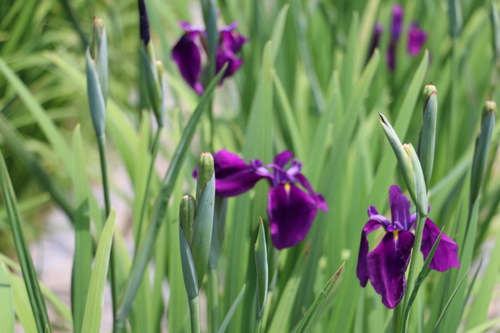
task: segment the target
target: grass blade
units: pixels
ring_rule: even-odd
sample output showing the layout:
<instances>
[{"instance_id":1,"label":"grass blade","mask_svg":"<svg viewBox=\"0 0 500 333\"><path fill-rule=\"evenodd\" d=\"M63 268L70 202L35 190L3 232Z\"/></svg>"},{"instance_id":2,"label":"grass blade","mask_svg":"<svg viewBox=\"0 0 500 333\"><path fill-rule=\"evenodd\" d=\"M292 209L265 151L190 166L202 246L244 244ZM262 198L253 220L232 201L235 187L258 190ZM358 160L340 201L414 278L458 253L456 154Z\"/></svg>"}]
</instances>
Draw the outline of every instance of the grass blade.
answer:
<instances>
[{"instance_id":1,"label":"grass blade","mask_svg":"<svg viewBox=\"0 0 500 333\"><path fill-rule=\"evenodd\" d=\"M301 333L310 332L314 326L317 320L320 316L323 308L328 298L332 291L334 286L340 275L344 267L345 263L344 262L336 272L330 279L324 287L321 292L316 298L313 303L309 308L304 317L301 321L295 333Z\"/></svg>"},{"instance_id":2,"label":"grass blade","mask_svg":"<svg viewBox=\"0 0 500 333\"><path fill-rule=\"evenodd\" d=\"M29 250L22 226L21 220L14 191L10 180L3 156L0 151L0 186L4 203L6 208L12 231L17 255L22 269L23 276L30 302L35 318L37 328L41 333L47 325L50 327L50 323L48 317L45 302L40 289L37 276Z\"/></svg>"},{"instance_id":3,"label":"grass blade","mask_svg":"<svg viewBox=\"0 0 500 333\"><path fill-rule=\"evenodd\" d=\"M232 319L233 315L241 301L243 297L245 290L246 285L244 285L241 291L235 300L228 312L218 331L218 333L223 333L225 332L230 321Z\"/></svg>"},{"instance_id":4,"label":"grass blade","mask_svg":"<svg viewBox=\"0 0 500 333\"><path fill-rule=\"evenodd\" d=\"M103 309L103 302L104 292L110 259L110 255L114 232L115 218L116 213L112 208L110 214L101 235L97 249L95 262L90 281L81 332L88 333L97 333L100 331L100 327Z\"/></svg>"},{"instance_id":5,"label":"grass blade","mask_svg":"<svg viewBox=\"0 0 500 333\"><path fill-rule=\"evenodd\" d=\"M73 171L74 197L76 210L75 211L75 249L72 274L72 278L71 299L74 324L73 329L75 333L81 331L87 296L91 276L92 258L92 239L90 233L90 226L87 177L85 167L86 165L80 129L78 125L73 132L73 158L74 164Z\"/></svg>"},{"instance_id":6,"label":"grass blade","mask_svg":"<svg viewBox=\"0 0 500 333\"><path fill-rule=\"evenodd\" d=\"M0 327L0 333L14 333L14 325L15 321L14 310L13 296L12 289L7 269L4 263L0 263L0 323L2 323Z\"/></svg>"}]
</instances>

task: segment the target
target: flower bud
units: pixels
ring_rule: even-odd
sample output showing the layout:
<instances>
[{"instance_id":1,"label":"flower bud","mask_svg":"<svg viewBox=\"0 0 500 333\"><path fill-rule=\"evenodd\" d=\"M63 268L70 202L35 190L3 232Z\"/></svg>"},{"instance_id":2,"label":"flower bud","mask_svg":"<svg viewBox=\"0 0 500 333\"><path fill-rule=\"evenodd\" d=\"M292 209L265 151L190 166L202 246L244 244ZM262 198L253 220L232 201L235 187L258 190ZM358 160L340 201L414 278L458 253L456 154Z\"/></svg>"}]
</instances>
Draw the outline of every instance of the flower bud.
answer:
<instances>
[{"instance_id":1,"label":"flower bud","mask_svg":"<svg viewBox=\"0 0 500 333\"><path fill-rule=\"evenodd\" d=\"M215 193L215 185L214 162L211 153L202 153L199 160L198 172L196 204L197 204L196 211L191 249L198 279L198 284L201 284L206 270L208 266L208 262L210 251L212 235L214 213Z\"/></svg>"},{"instance_id":2,"label":"flower bud","mask_svg":"<svg viewBox=\"0 0 500 333\"><path fill-rule=\"evenodd\" d=\"M481 126L481 131L476 141L476 145L472 164L471 179L470 199L469 203L471 208L479 195L485 169L492 136L495 123L496 102L491 101L487 101L484 106L483 111L483 118Z\"/></svg>"},{"instance_id":3,"label":"flower bud","mask_svg":"<svg viewBox=\"0 0 500 333\"><path fill-rule=\"evenodd\" d=\"M150 56L145 48L141 48L140 52L142 56L140 56L144 71L147 88L147 96L149 104L153 111L157 120L158 126L161 127L163 126L164 102L163 93L163 89L160 79L159 81L158 69L159 67L163 68L162 66L158 66L156 62ZM149 46L153 45L150 42Z\"/></svg>"},{"instance_id":4,"label":"flower bud","mask_svg":"<svg viewBox=\"0 0 500 333\"><path fill-rule=\"evenodd\" d=\"M415 150L411 144L403 144L403 148L407 155L410 162L412 166L413 172L413 179L407 180L407 184L411 180L413 182L412 186L408 185L409 191L412 198L417 209L417 212L422 216L427 216L428 212L428 206L426 186L424 176L422 170L421 164Z\"/></svg>"},{"instance_id":5,"label":"flower bud","mask_svg":"<svg viewBox=\"0 0 500 333\"><path fill-rule=\"evenodd\" d=\"M419 135L419 139L417 148L419 160L420 160L426 184L426 186L429 186L431 180L433 167L435 148L436 128L438 104L437 103L437 91L434 85L425 85L423 93L424 104L423 119Z\"/></svg>"},{"instance_id":6,"label":"flower bud","mask_svg":"<svg viewBox=\"0 0 500 333\"><path fill-rule=\"evenodd\" d=\"M147 46L150 40L149 22L147 12L146 5L144 0L139 0L138 2L138 6L140 18L139 22L140 28L140 37L145 46Z\"/></svg>"},{"instance_id":7,"label":"flower bud","mask_svg":"<svg viewBox=\"0 0 500 333\"><path fill-rule=\"evenodd\" d=\"M184 234L186 240L190 248L192 244L192 239L194 227L194 222L196 214L196 202L194 197L190 195L186 195L182 197L180 204L179 217L180 221L180 225Z\"/></svg>"}]
</instances>

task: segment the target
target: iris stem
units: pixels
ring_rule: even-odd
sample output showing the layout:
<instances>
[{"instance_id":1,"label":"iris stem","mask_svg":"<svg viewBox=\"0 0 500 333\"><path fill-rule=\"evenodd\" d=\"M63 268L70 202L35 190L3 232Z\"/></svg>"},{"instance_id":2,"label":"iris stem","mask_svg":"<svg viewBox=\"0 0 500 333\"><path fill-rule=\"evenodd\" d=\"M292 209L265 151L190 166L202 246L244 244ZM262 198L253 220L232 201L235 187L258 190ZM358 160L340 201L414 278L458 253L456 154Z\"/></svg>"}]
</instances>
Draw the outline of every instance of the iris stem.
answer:
<instances>
[{"instance_id":1,"label":"iris stem","mask_svg":"<svg viewBox=\"0 0 500 333\"><path fill-rule=\"evenodd\" d=\"M161 134L163 127L159 127L156 131L151 151L151 155L152 155L150 163L147 177L146 182L146 186L144 194L139 217L137 233L135 241L135 248L137 249L139 245L141 237L142 227L145 212L149 194L150 185L155 163L158 153L159 149L159 145Z\"/></svg>"},{"instance_id":2,"label":"iris stem","mask_svg":"<svg viewBox=\"0 0 500 333\"><path fill-rule=\"evenodd\" d=\"M191 333L200 333L200 318L199 301L199 297L197 296L189 300L190 322L191 320Z\"/></svg>"},{"instance_id":3,"label":"iris stem","mask_svg":"<svg viewBox=\"0 0 500 333\"><path fill-rule=\"evenodd\" d=\"M422 239L423 231L425 223L427 216L422 215L417 212L416 229L415 239L412 251L406 290L403 301L403 306L401 309L401 319L399 323L400 325L397 332L406 332L406 322L402 317L406 308L407 308L410 296L411 296L417 275L417 270L418 266L417 261L420 250Z\"/></svg>"},{"instance_id":4,"label":"iris stem","mask_svg":"<svg viewBox=\"0 0 500 333\"><path fill-rule=\"evenodd\" d=\"M111 210L109 182L107 170L107 166L106 151L105 147L106 141L105 135L98 136L98 146L100 159L103 187L105 206L105 219L107 219ZM113 318L115 318L118 304L117 301L119 293L116 273L115 266L116 261L115 256L116 255L112 244L109 266L109 277L111 285L112 302L113 314ZM116 333L116 328L114 330Z\"/></svg>"},{"instance_id":5,"label":"iris stem","mask_svg":"<svg viewBox=\"0 0 500 333\"><path fill-rule=\"evenodd\" d=\"M210 324L210 328L211 328L210 332L217 332L219 328L220 324L219 319L219 310L220 306L219 299L219 288L218 283L219 283L217 270L214 268L209 268L209 290L208 288L209 295L209 300L211 305L210 314L211 321Z\"/></svg>"}]
</instances>

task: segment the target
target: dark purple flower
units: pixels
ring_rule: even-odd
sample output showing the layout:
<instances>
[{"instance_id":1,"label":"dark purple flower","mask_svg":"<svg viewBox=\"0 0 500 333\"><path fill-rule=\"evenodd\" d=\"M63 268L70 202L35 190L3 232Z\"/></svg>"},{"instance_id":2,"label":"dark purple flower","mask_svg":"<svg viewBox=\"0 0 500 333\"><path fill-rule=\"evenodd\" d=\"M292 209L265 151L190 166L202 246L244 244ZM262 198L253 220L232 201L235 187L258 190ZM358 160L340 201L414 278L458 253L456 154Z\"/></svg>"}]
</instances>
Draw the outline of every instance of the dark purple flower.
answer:
<instances>
[{"instance_id":1,"label":"dark purple flower","mask_svg":"<svg viewBox=\"0 0 500 333\"><path fill-rule=\"evenodd\" d=\"M376 23L374 27L374 29L371 46L369 51L367 61L370 59L374 52L377 47L379 46L381 35L383 31L383 25L379 23Z\"/></svg>"},{"instance_id":2,"label":"dark purple flower","mask_svg":"<svg viewBox=\"0 0 500 333\"><path fill-rule=\"evenodd\" d=\"M139 0L138 2L138 6L140 18L140 35L142 42L146 45L149 43L150 39L149 23L148 18L147 11L145 3L145 0Z\"/></svg>"},{"instance_id":3,"label":"dark purple flower","mask_svg":"<svg viewBox=\"0 0 500 333\"><path fill-rule=\"evenodd\" d=\"M285 151L277 155L272 164L264 166L260 160L251 160L249 164L235 154L222 149L213 155L214 159L216 182L216 194L223 197L229 197L241 194L249 190L261 179L267 179L271 186L268 195L268 202L267 207L271 237L274 245L278 250L296 245L305 238L319 209L327 212L328 208L323 196L314 191L305 176L300 173L302 165L296 158L292 160L293 154L289 151ZM196 169L194 174L196 178Z\"/></svg>"},{"instance_id":4,"label":"dark purple flower","mask_svg":"<svg viewBox=\"0 0 500 333\"><path fill-rule=\"evenodd\" d=\"M180 22L179 26L184 29L185 33L173 48L172 53L173 60L177 63L182 76L191 87L199 94L203 94L204 90L201 80L202 68L202 54L206 54L207 46L207 42L206 31L201 28L193 26L186 22ZM228 67L221 81L227 77L231 76L240 68L243 63L242 59L236 57L236 53L240 51L243 45L248 39L236 32L237 22L234 22L229 25L222 28L219 32L219 39L216 51L216 74L228 62Z\"/></svg>"},{"instance_id":5,"label":"dark purple flower","mask_svg":"<svg viewBox=\"0 0 500 333\"><path fill-rule=\"evenodd\" d=\"M389 199L392 218L392 223L384 216L379 214L374 206L369 206L368 215L370 219L363 228L357 267L357 276L363 288L369 280L377 293L382 296L382 303L389 308L394 308L402 298L405 292L406 286L405 272L409 262L414 240L412 231L415 227L416 214L410 215L410 202L398 186L391 186L389 193ZM442 234L441 240L430 264L429 268L442 272L453 267L461 267L458 258L458 245L446 235ZM422 239L421 250L425 260L441 231L428 217L425 222ZM386 233L379 245L369 253L367 235L382 226Z\"/></svg>"},{"instance_id":6,"label":"dark purple flower","mask_svg":"<svg viewBox=\"0 0 500 333\"><path fill-rule=\"evenodd\" d=\"M427 34L424 30L420 29L418 23L413 22L410 26L408 32L408 37L407 48L408 52L411 56L415 56L419 54L423 45L427 39Z\"/></svg>"},{"instance_id":7,"label":"dark purple flower","mask_svg":"<svg viewBox=\"0 0 500 333\"><path fill-rule=\"evenodd\" d=\"M392 12L391 29L390 28L391 35L391 39L398 40L402 32L403 28L403 19L404 13L403 9L399 4L395 4L392 8Z\"/></svg>"}]
</instances>

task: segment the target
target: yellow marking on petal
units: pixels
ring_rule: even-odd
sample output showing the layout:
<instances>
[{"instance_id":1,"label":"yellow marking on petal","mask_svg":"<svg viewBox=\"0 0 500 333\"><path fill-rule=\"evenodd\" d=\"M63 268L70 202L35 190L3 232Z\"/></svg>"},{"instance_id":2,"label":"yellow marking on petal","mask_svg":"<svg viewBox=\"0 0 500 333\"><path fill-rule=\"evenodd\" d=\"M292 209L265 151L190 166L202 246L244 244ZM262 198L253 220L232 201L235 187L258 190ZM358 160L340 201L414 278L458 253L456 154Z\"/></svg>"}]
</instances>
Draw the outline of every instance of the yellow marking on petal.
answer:
<instances>
[{"instance_id":1,"label":"yellow marking on petal","mask_svg":"<svg viewBox=\"0 0 500 333\"><path fill-rule=\"evenodd\" d=\"M395 230L393 231L395 246L396 244L396 252L398 249L397 245L398 239L399 230Z\"/></svg>"},{"instance_id":2,"label":"yellow marking on petal","mask_svg":"<svg viewBox=\"0 0 500 333\"><path fill-rule=\"evenodd\" d=\"M290 190L290 183L286 183L284 184L285 190L287 192L287 196L289 194Z\"/></svg>"}]
</instances>

